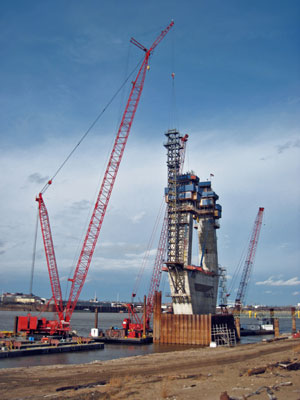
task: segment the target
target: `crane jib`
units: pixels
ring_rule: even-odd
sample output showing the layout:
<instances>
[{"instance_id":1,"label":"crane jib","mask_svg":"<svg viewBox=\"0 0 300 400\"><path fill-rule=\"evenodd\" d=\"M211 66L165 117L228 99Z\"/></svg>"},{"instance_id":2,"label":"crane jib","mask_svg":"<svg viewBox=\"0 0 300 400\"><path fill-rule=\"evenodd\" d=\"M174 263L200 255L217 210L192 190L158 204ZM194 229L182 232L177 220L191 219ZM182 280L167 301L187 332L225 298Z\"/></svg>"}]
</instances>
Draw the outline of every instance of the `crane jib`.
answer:
<instances>
[{"instance_id":1,"label":"crane jib","mask_svg":"<svg viewBox=\"0 0 300 400\"><path fill-rule=\"evenodd\" d=\"M63 307L61 290L52 237L49 218L45 204L41 194L38 196L40 221L51 287L57 313L61 323L69 322L76 305L87 275L106 211L127 141L143 88L150 55L174 24L172 20L168 27L161 32L148 50L142 46L141 47L146 53L143 62L133 83L125 109L104 176L90 221L76 268L72 279L69 280L72 282L69 298L63 316Z\"/></svg>"}]
</instances>

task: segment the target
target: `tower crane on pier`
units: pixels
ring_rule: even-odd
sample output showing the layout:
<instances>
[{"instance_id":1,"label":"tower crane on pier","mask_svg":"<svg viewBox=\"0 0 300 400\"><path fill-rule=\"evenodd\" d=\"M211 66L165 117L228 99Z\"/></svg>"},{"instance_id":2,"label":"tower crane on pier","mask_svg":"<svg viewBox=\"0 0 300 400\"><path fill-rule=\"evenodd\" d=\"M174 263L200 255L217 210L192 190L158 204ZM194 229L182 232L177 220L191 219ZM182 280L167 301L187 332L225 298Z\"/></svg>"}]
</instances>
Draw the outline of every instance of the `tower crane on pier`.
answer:
<instances>
[{"instance_id":1,"label":"tower crane on pier","mask_svg":"<svg viewBox=\"0 0 300 400\"><path fill-rule=\"evenodd\" d=\"M247 255L242 273L242 275L235 302L235 306L234 309L239 312L244 302L246 291L254 261L261 228L264 210L264 208L260 207L255 220L248 249Z\"/></svg>"},{"instance_id":2,"label":"tower crane on pier","mask_svg":"<svg viewBox=\"0 0 300 400\"><path fill-rule=\"evenodd\" d=\"M150 330L150 322L153 311L155 294L159 289L162 271L167 248L168 228L168 210L166 206L158 245L156 255L154 262L150 284L147 299L147 301L143 316L140 318L134 310L132 304L128 304L129 318L125 318L123 322L123 327L131 332L128 333L133 337L141 337L145 325L146 330ZM181 139L180 162L180 173L182 173L185 158L186 146L188 139L188 134L185 134ZM133 299L136 295L138 285L136 285L132 294ZM140 279L140 274L138 277L138 282Z\"/></svg>"},{"instance_id":3,"label":"tower crane on pier","mask_svg":"<svg viewBox=\"0 0 300 400\"><path fill-rule=\"evenodd\" d=\"M166 253L167 246L168 224L168 211L166 207L163 223L158 246L151 279L150 286L147 299L146 316L146 320L148 324L149 324L153 310L154 302L154 298L155 292L159 290L161 278L162 269L164 261L164 257ZM180 155L180 174L182 171L184 164L186 148L186 144L188 140L188 136L186 133L181 139L181 143L182 145Z\"/></svg>"},{"instance_id":4,"label":"tower crane on pier","mask_svg":"<svg viewBox=\"0 0 300 400\"><path fill-rule=\"evenodd\" d=\"M145 52L144 58L135 80L132 83L132 87L128 99L115 140L114 144L89 224L88 228L74 273L73 278L69 279L71 286L69 297L65 309L63 307L62 294L57 266L48 213L43 197L45 190L52 184L51 180L47 183L37 198L40 222L52 293L58 320L54 321L48 321L44 318L38 321L37 317L19 317L18 330L43 332L52 334L56 333L65 334L70 330L70 321L78 300L86 278L92 259L109 201L127 141L143 88L147 70L149 69L149 59L156 47L166 35L175 23L172 21L160 34L149 48L145 47L132 37L130 41Z\"/></svg>"}]
</instances>

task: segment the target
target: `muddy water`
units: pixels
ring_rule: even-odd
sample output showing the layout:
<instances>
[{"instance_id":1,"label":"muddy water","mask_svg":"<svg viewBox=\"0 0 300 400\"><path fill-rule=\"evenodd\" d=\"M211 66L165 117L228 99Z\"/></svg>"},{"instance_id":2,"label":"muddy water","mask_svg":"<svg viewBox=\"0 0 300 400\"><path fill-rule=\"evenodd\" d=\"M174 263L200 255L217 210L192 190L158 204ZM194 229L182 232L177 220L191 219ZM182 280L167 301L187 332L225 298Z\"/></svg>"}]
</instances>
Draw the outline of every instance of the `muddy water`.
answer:
<instances>
[{"instance_id":1,"label":"muddy water","mask_svg":"<svg viewBox=\"0 0 300 400\"><path fill-rule=\"evenodd\" d=\"M7 359L0 359L0 368L23 367L60 364L69 364L86 363L98 360L104 361L118 358L127 357L150 354L156 352L178 351L194 346L157 345L152 344L146 345L105 344L104 350L96 350L84 352L41 355ZM75 312L72 317L72 327L79 335L86 336L90 335L90 330L94 325L94 314L89 312ZM114 326L121 327L124 318L127 314L109 313L99 313L99 328L104 330ZM0 330L13 330L14 321L14 317L18 315L27 315L27 312L7 311L0 311ZM291 332L291 319L288 317L280 319L280 332ZM273 335L261 337L257 336L245 337L242 338L242 343L256 342L269 337L273 337ZM49 319L55 319L53 313L45 313L42 315ZM241 323L253 322L253 320L242 319ZM297 318L297 329L300 329L300 320ZM38 315L38 313L32 313L32 315Z\"/></svg>"}]
</instances>

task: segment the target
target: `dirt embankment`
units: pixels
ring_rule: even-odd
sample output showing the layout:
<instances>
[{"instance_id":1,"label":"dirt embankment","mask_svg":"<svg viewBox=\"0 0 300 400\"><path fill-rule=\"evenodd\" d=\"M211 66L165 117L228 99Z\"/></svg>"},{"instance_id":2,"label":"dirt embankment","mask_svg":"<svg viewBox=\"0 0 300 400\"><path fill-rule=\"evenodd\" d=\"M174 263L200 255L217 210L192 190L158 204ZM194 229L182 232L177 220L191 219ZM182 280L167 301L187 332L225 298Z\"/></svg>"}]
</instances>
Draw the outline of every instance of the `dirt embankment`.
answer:
<instances>
[{"instance_id":1,"label":"dirt embankment","mask_svg":"<svg viewBox=\"0 0 300 400\"><path fill-rule=\"evenodd\" d=\"M102 362L98 361L89 364L71 365L58 365L46 367L16 368L0 370L0 398L4 400L23 399L138 399L152 400L159 399L204 399L213 400L220 399L221 393L226 391L229 397L233 399L269 399L300 400L300 369L297 369L297 359L300 365L300 339L239 346L232 348L201 349L197 348L189 350L148 355ZM285 365L294 363L290 369L285 368L281 363Z\"/></svg>"}]
</instances>

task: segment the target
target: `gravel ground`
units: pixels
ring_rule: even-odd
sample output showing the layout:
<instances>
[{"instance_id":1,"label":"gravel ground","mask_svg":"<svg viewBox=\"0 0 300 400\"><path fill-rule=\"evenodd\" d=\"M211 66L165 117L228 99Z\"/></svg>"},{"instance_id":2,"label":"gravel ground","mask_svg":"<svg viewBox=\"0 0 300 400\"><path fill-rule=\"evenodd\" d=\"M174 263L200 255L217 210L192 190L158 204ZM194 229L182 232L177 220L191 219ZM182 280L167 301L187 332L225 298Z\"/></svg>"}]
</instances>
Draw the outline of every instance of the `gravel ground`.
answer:
<instances>
[{"instance_id":1,"label":"gravel ground","mask_svg":"<svg viewBox=\"0 0 300 400\"><path fill-rule=\"evenodd\" d=\"M276 364L280 362L294 362L294 369L300 361L300 339L288 339L271 342L237 346L232 348L197 348L188 350L139 356L130 358L76 365L56 365L44 367L18 368L4 369L0 370L0 400L25 399L134 399L138 400L173 399L220 399L224 400L233 399L269 399L300 400L300 369L288 370ZM251 374L248 370L263 367L260 373Z\"/></svg>"}]
</instances>

